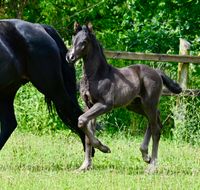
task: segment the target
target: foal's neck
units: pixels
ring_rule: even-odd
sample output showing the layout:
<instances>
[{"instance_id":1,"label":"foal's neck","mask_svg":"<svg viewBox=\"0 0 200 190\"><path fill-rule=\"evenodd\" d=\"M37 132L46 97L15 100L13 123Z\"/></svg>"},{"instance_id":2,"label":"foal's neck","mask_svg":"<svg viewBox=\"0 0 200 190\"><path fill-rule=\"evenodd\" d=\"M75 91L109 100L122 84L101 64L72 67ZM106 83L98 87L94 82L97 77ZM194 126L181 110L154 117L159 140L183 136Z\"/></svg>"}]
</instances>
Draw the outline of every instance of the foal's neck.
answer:
<instances>
[{"instance_id":1,"label":"foal's neck","mask_svg":"<svg viewBox=\"0 0 200 190\"><path fill-rule=\"evenodd\" d=\"M93 80L93 79L97 79L103 76L103 74L107 73L109 71L109 67L110 67L106 60L105 56L104 55L103 50L101 46L97 40L95 39L96 40L92 40L92 42L88 52L86 56L86 57L83 58L84 64L83 68L84 72L84 76L88 79Z\"/></svg>"}]
</instances>

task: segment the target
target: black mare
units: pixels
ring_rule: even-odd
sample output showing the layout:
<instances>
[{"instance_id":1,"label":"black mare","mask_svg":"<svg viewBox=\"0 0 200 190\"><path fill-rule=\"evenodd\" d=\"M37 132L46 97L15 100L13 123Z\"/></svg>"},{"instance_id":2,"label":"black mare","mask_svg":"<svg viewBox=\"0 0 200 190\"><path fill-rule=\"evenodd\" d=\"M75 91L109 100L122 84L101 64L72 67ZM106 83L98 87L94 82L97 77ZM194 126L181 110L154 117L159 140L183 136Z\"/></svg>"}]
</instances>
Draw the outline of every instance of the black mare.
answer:
<instances>
[{"instance_id":1,"label":"black mare","mask_svg":"<svg viewBox=\"0 0 200 190\"><path fill-rule=\"evenodd\" d=\"M153 69L145 65L139 64L121 68L116 68L108 64L104 55L102 47L96 39L94 34L92 32L92 27L90 24L82 27L75 23L75 28L76 34L73 38L73 46L68 52L66 59L70 62L74 62L83 57L83 68L84 76L80 86L82 96L88 108L86 112L79 117L78 122L79 127L83 128L89 140L87 151L89 156L91 149L90 143L94 147L98 148L103 151L110 151L109 148L102 150L102 145L99 145L99 141L94 136L94 129L89 129L85 126L90 120L115 108L123 106L130 110L142 115L146 117L148 121L148 126L142 143L140 149L144 161L150 164L147 170L149 172L154 172L156 168L157 155L160 136L162 125L158 108L158 105L162 90L163 83L172 93L180 93L182 90L180 86L161 71L157 69ZM152 155L149 157L148 148L151 136L153 141L152 150ZM87 156L91 159L84 162L89 165L85 165L83 169L87 169L91 167L92 164L91 157ZM86 156L84 160L88 159Z\"/></svg>"},{"instance_id":2,"label":"black mare","mask_svg":"<svg viewBox=\"0 0 200 190\"><path fill-rule=\"evenodd\" d=\"M9 19L5 20L0 20L0 150L2 148L17 125L15 116L13 103L15 95L20 86L30 81L40 92L44 94L49 103L52 101L59 116L65 124L71 128L74 132L78 134L84 146L85 146L85 136L83 131L78 126L78 117L83 113L78 104L76 96L76 83L74 66L67 63L65 58L67 50L62 40L54 28L46 25L35 24L15 19Z\"/></svg>"}]
</instances>

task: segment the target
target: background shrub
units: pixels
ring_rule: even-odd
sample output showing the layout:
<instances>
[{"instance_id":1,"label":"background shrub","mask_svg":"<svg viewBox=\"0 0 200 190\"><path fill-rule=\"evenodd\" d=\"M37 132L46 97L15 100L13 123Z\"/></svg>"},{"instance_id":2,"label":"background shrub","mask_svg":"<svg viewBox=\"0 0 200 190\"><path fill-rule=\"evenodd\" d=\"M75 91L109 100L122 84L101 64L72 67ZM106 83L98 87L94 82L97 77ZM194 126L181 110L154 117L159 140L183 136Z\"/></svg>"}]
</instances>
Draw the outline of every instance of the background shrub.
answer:
<instances>
[{"instance_id":1,"label":"background shrub","mask_svg":"<svg viewBox=\"0 0 200 190\"><path fill-rule=\"evenodd\" d=\"M73 33L73 22L78 20L81 24L90 21L93 23L95 33L105 49L145 52L162 53L179 53L179 37L184 38L192 44L191 51L191 55L199 55L200 45L200 23L199 25L200 16L199 12L200 8L200 4L198 0L172 0L157 0L153 1L139 0L115 0L111 1L107 0L90 0L86 1L66 0L36 0L32 1L22 0L8 0L0 2L0 18L21 18L28 21L50 24L57 29L68 45L71 45L71 37ZM65 128L63 124L56 115L50 117L46 108L43 97L32 85L28 84L21 88L16 97L15 104L19 126L22 130L46 132ZM173 133L175 138L181 140L185 140L194 143L198 143L199 127L199 119L200 115L199 108L199 97L193 98L180 98L186 108L186 116L176 128L174 128L174 118L176 124L178 121L175 115L180 112L176 106L176 97L161 97L161 102L159 107L161 111L161 116L164 126L164 135L171 137ZM120 130L125 130L133 134L139 134L145 130L147 120L135 114L129 113L123 109L119 109L105 115L98 119L105 126L110 134ZM166 72L169 76L175 80L177 79L177 64L165 63L141 62L113 60L108 61L115 66L121 67L136 63L144 63L156 68L160 68ZM190 64L190 73L189 88L193 88L200 89L200 65ZM81 67L79 66L77 70L77 75L79 79L81 75Z\"/></svg>"}]
</instances>

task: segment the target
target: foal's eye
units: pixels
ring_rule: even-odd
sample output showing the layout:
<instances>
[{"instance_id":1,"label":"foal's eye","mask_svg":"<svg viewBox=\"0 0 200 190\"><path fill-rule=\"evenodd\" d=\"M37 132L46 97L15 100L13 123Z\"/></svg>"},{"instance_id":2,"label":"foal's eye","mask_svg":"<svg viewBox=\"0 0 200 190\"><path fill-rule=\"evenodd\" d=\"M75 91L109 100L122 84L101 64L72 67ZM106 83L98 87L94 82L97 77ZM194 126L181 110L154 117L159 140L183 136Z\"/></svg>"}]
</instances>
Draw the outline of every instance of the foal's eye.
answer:
<instances>
[{"instance_id":1,"label":"foal's eye","mask_svg":"<svg viewBox=\"0 0 200 190\"><path fill-rule=\"evenodd\" d=\"M87 42L88 41L83 41L80 43L80 47L82 50L86 48Z\"/></svg>"},{"instance_id":2,"label":"foal's eye","mask_svg":"<svg viewBox=\"0 0 200 190\"><path fill-rule=\"evenodd\" d=\"M83 41L82 44L83 45L85 46L87 43L87 41Z\"/></svg>"}]
</instances>

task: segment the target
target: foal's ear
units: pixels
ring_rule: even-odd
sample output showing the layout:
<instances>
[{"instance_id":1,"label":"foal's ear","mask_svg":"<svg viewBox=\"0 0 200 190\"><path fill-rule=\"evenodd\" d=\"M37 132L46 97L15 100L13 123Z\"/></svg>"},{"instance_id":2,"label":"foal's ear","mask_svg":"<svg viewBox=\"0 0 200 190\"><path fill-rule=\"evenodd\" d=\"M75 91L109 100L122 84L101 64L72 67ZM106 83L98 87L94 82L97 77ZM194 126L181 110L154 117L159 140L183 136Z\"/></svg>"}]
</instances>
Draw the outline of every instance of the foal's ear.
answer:
<instances>
[{"instance_id":1,"label":"foal's ear","mask_svg":"<svg viewBox=\"0 0 200 190\"><path fill-rule=\"evenodd\" d=\"M74 23L74 30L75 34L79 32L82 28L78 22L76 20Z\"/></svg>"},{"instance_id":2,"label":"foal's ear","mask_svg":"<svg viewBox=\"0 0 200 190\"><path fill-rule=\"evenodd\" d=\"M92 33L93 31L93 26L91 22L90 21L87 25L88 30Z\"/></svg>"}]
</instances>

